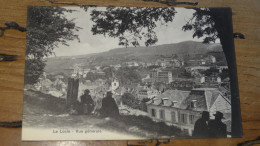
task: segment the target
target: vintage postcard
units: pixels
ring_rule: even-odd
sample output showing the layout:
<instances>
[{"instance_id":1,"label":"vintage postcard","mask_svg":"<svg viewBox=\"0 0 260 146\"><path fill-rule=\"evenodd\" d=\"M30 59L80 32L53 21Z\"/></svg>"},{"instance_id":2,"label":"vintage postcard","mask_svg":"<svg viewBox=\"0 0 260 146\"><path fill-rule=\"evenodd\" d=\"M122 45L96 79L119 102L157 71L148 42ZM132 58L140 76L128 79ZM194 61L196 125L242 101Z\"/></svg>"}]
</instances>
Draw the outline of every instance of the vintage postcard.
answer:
<instances>
[{"instance_id":1,"label":"vintage postcard","mask_svg":"<svg viewBox=\"0 0 260 146\"><path fill-rule=\"evenodd\" d=\"M162 8L154 7L47 7L30 6L28 10L24 98L22 140L28 141L45 140L127 140L150 139L220 138L242 137L242 132L234 47L232 25L231 8L180 8L166 7Z\"/></svg>"}]
</instances>

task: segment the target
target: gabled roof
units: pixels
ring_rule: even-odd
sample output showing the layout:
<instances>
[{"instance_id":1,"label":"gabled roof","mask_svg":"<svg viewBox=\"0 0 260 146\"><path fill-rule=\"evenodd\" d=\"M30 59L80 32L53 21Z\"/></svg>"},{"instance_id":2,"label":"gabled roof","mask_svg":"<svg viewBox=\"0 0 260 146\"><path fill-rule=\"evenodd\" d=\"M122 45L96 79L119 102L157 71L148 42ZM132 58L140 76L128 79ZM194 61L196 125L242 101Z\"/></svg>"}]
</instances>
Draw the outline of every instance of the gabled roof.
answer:
<instances>
[{"instance_id":1,"label":"gabled roof","mask_svg":"<svg viewBox=\"0 0 260 146\"><path fill-rule=\"evenodd\" d=\"M161 105L164 106L172 106L173 101L174 103L174 107L179 108L180 108L180 106L182 102L182 101L186 99L190 92L190 91L174 90L168 90L166 91L160 95L147 102L147 104Z\"/></svg>"},{"instance_id":2,"label":"gabled roof","mask_svg":"<svg viewBox=\"0 0 260 146\"><path fill-rule=\"evenodd\" d=\"M190 93L190 94L182 103L181 107L185 109L192 109L196 111L208 111L214 103L219 96L220 95L220 91L216 88L200 88L198 89L193 89ZM196 108L192 108L191 105L191 103L192 101L196 101Z\"/></svg>"},{"instance_id":3,"label":"gabled roof","mask_svg":"<svg viewBox=\"0 0 260 146\"><path fill-rule=\"evenodd\" d=\"M209 107L208 108L212 107L212 106L220 94L220 92L218 91L206 91L205 94L207 96L205 96Z\"/></svg>"}]
</instances>

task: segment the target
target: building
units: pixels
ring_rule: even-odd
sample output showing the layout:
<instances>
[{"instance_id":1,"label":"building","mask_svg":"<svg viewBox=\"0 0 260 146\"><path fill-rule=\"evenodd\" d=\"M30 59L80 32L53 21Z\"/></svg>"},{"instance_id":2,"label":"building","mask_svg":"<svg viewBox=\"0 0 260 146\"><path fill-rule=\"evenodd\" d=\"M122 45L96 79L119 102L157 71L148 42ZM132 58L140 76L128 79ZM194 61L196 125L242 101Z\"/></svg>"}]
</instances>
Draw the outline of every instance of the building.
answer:
<instances>
[{"instance_id":1,"label":"building","mask_svg":"<svg viewBox=\"0 0 260 146\"><path fill-rule=\"evenodd\" d=\"M211 66L191 66L184 68L188 71L201 70L205 70L203 71L210 69Z\"/></svg>"},{"instance_id":2,"label":"building","mask_svg":"<svg viewBox=\"0 0 260 146\"><path fill-rule=\"evenodd\" d=\"M130 83L132 84L128 84L124 85L124 87L127 91L127 92L131 93L135 91L136 91L136 90L139 85L138 83Z\"/></svg>"},{"instance_id":3,"label":"building","mask_svg":"<svg viewBox=\"0 0 260 146\"><path fill-rule=\"evenodd\" d=\"M147 89L143 89L138 91L138 98L141 99L147 98L151 99L159 95L161 93L159 91L155 89L149 89L151 88Z\"/></svg>"},{"instance_id":4,"label":"building","mask_svg":"<svg viewBox=\"0 0 260 146\"><path fill-rule=\"evenodd\" d=\"M224 113L225 120L224 123L230 123L231 121L231 107L230 100L224 96L222 94L218 89L214 88L200 88L198 89L194 89L190 91L172 90L167 90L162 94L155 98L147 102L147 109L149 117L156 121L162 121L169 125L173 125L178 127L182 129L182 131L187 132L187 134L192 135L195 122L200 118L203 111L208 111L213 119L213 114L217 111ZM231 125L227 124L227 129L229 130L231 129Z\"/></svg>"},{"instance_id":5,"label":"building","mask_svg":"<svg viewBox=\"0 0 260 146\"><path fill-rule=\"evenodd\" d=\"M172 82L172 72L167 70L152 70L151 72L150 70L149 76L152 80L154 82L163 82L168 83Z\"/></svg>"},{"instance_id":6,"label":"building","mask_svg":"<svg viewBox=\"0 0 260 146\"><path fill-rule=\"evenodd\" d=\"M137 62L133 61L129 62L126 62L126 65L129 67L138 67L139 65Z\"/></svg>"},{"instance_id":7,"label":"building","mask_svg":"<svg viewBox=\"0 0 260 146\"><path fill-rule=\"evenodd\" d=\"M117 70L122 67L120 66L122 65L119 64L112 66Z\"/></svg>"},{"instance_id":8,"label":"building","mask_svg":"<svg viewBox=\"0 0 260 146\"><path fill-rule=\"evenodd\" d=\"M152 80L152 82L155 82L157 79L158 75L156 70L153 70L149 72L149 76Z\"/></svg>"},{"instance_id":9,"label":"building","mask_svg":"<svg viewBox=\"0 0 260 146\"><path fill-rule=\"evenodd\" d=\"M170 85L171 89L184 90L189 90L193 89L194 86L195 88L195 82L191 80L175 80L169 84L169 87Z\"/></svg>"},{"instance_id":10,"label":"building","mask_svg":"<svg viewBox=\"0 0 260 146\"><path fill-rule=\"evenodd\" d=\"M111 89L114 94L114 92L118 87L119 89L119 81L117 79L113 79L111 83Z\"/></svg>"},{"instance_id":11,"label":"building","mask_svg":"<svg viewBox=\"0 0 260 146\"><path fill-rule=\"evenodd\" d=\"M182 126L179 124L182 123L180 117L179 112L182 108L181 105L183 100L185 100L188 96L190 92L191 91L172 90L168 90L163 93L155 98L154 98L146 103L147 104L147 108L148 114L153 120L158 121L162 121L170 125L174 125L178 124L178 127Z\"/></svg>"},{"instance_id":12,"label":"building","mask_svg":"<svg viewBox=\"0 0 260 146\"><path fill-rule=\"evenodd\" d=\"M156 74L158 74L157 79L157 81L162 82L168 83L172 82L172 72L170 71L160 71Z\"/></svg>"},{"instance_id":13,"label":"building","mask_svg":"<svg viewBox=\"0 0 260 146\"><path fill-rule=\"evenodd\" d=\"M202 88L204 86L209 87L218 87L222 82L221 77L217 75L211 75L209 76L201 76L200 79L200 84Z\"/></svg>"}]
</instances>

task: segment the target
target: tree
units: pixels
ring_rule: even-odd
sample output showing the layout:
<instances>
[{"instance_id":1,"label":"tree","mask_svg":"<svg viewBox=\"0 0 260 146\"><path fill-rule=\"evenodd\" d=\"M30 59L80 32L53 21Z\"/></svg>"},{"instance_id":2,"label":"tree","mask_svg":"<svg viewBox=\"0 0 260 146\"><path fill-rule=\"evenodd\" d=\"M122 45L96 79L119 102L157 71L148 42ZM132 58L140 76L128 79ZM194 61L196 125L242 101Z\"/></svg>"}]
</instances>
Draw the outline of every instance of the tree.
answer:
<instances>
[{"instance_id":1,"label":"tree","mask_svg":"<svg viewBox=\"0 0 260 146\"><path fill-rule=\"evenodd\" d=\"M218 37L220 41L227 60L229 76L230 78L230 85L232 100L231 98L232 112L232 136L236 137L240 137L242 132L241 121L241 115L239 111L240 107L239 97L238 92L237 72L236 71L235 56L233 39L232 18L232 13L230 8L209 8L211 9L205 8L204 9L194 8L195 12L192 17L182 29L185 31L190 30L194 31L193 37L205 37L203 42L206 43L215 42Z\"/></svg>"},{"instance_id":2,"label":"tree","mask_svg":"<svg viewBox=\"0 0 260 146\"><path fill-rule=\"evenodd\" d=\"M204 74L206 76L218 75L219 74L219 70L218 69L214 67L210 67L210 69L203 71L202 70L202 74Z\"/></svg>"},{"instance_id":3,"label":"tree","mask_svg":"<svg viewBox=\"0 0 260 146\"><path fill-rule=\"evenodd\" d=\"M135 70L131 68L125 67L124 68L120 68L120 70L117 70L115 74L117 79L119 80L120 84L124 85L127 84L136 83L140 83L141 81L141 76L138 71Z\"/></svg>"},{"instance_id":4,"label":"tree","mask_svg":"<svg viewBox=\"0 0 260 146\"><path fill-rule=\"evenodd\" d=\"M145 98L144 98L141 100L136 99L131 93L124 93L122 96L122 103L134 109L139 109L145 111L147 111L147 107L145 103L146 102L150 100L151 99Z\"/></svg>"},{"instance_id":5,"label":"tree","mask_svg":"<svg viewBox=\"0 0 260 146\"><path fill-rule=\"evenodd\" d=\"M86 80L90 80L92 82L96 80L97 79L96 75L92 72L88 72L86 76Z\"/></svg>"},{"instance_id":6,"label":"tree","mask_svg":"<svg viewBox=\"0 0 260 146\"><path fill-rule=\"evenodd\" d=\"M122 96L122 103L129 106L135 108L132 106L136 106L138 103L138 102L135 98L131 93L124 93Z\"/></svg>"},{"instance_id":7,"label":"tree","mask_svg":"<svg viewBox=\"0 0 260 146\"><path fill-rule=\"evenodd\" d=\"M234 57L234 51L231 50L231 48L234 48L233 40L232 23L232 14L231 9L227 8L193 8L195 11L192 16L182 28L185 31L189 31L193 30L194 31L193 35L193 39L195 37L199 38L204 37L203 42L204 43L209 43L214 42L214 44L217 39L219 39L226 57L228 66L234 65L232 64L233 60L228 58L232 57Z\"/></svg>"},{"instance_id":8,"label":"tree","mask_svg":"<svg viewBox=\"0 0 260 146\"><path fill-rule=\"evenodd\" d=\"M91 13L91 20L95 23L92 28L93 35L100 34L104 35L104 36L108 35L110 37L119 38L119 45L127 47L131 44L131 45L135 46L139 46L141 40L144 40L145 45L148 46L155 44L158 40L157 36L154 30L157 26L157 22L161 22L162 26L173 20L176 12L174 8L167 8L135 7L107 7L106 11L100 10L93 10Z\"/></svg>"},{"instance_id":9,"label":"tree","mask_svg":"<svg viewBox=\"0 0 260 146\"><path fill-rule=\"evenodd\" d=\"M108 79L113 77L115 70L113 67L105 67L107 68L103 69L103 72L105 72L105 77Z\"/></svg>"},{"instance_id":10,"label":"tree","mask_svg":"<svg viewBox=\"0 0 260 146\"><path fill-rule=\"evenodd\" d=\"M220 75L222 80L230 76L229 75L228 69L223 69L221 74Z\"/></svg>"},{"instance_id":11,"label":"tree","mask_svg":"<svg viewBox=\"0 0 260 146\"><path fill-rule=\"evenodd\" d=\"M68 45L67 42L68 41L76 39L80 40L74 32L79 30L80 28L75 25L74 20L69 20L65 17L65 13L70 13L74 11L68 10L64 8L60 7L28 7L28 22L27 31L26 54L25 78L25 84L33 84L37 82L39 77L42 75L45 66L44 57L55 54L53 53L53 49L61 43L63 45Z\"/></svg>"}]
</instances>

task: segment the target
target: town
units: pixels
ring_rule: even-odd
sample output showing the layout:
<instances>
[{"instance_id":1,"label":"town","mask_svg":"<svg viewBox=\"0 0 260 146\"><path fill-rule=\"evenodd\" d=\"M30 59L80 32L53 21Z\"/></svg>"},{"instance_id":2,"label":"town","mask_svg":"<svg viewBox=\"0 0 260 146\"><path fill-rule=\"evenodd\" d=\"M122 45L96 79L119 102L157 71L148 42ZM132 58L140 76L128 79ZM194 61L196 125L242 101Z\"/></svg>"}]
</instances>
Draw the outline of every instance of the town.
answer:
<instances>
[{"instance_id":1,"label":"town","mask_svg":"<svg viewBox=\"0 0 260 146\"><path fill-rule=\"evenodd\" d=\"M97 103L105 97L107 91L111 91L122 115L140 115L147 116L155 121L162 122L168 125L172 125L178 127L188 135L192 135L195 121L200 118L203 111L209 111L211 118L218 111L223 112L225 119L222 120L227 126L227 131L231 132L231 98L228 68L226 61L221 59L225 58L224 53L203 53L192 55L179 55L175 54L167 55L159 55L152 61L146 62L139 59L123 59L110 63L99 63L101 57L91 57L87 58L87 63L76 63L71 67L63 69L62 73L52 74L43 73L38 83L34 85L35 89L44 93L49 94L61 98L67 98L68 86L68 78L75 78L79 79L77 99L80 103L80 97L84 92L84 90L88 89L93 100ZM118 60L118 58L110 57L101 59L104 62L108 60Z\"/></svg>"}]
</instances>

